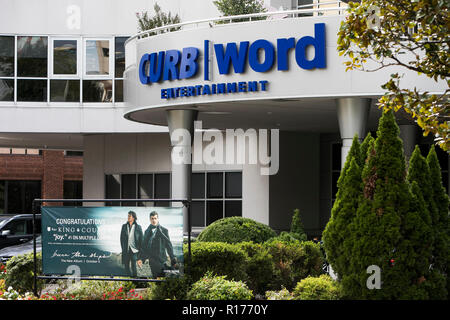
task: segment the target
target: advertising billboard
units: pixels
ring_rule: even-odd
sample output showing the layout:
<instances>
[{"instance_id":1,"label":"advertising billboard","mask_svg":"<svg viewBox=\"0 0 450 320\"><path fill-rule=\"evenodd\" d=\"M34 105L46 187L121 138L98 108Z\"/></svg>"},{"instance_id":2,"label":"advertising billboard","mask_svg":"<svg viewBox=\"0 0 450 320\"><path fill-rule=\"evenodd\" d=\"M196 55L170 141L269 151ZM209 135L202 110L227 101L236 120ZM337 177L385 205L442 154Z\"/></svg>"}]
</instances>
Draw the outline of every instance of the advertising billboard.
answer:
<instances>
[{"instance_id":1,"label":"advertising billboard","mask_svg":"<svg viewBox=\"0 0 450 320\"><path fill-rule=\"evenodd\" d=\"M74 266L79 268L81 276L123 276L135 278L156 278L170 275L179 276L183 274L183 217L182 208L168 207L52 207L42 207L42 255L43 273L47 275L61 275L68 274L68 270L73 270Z\"/></svg>"}]
</instances>

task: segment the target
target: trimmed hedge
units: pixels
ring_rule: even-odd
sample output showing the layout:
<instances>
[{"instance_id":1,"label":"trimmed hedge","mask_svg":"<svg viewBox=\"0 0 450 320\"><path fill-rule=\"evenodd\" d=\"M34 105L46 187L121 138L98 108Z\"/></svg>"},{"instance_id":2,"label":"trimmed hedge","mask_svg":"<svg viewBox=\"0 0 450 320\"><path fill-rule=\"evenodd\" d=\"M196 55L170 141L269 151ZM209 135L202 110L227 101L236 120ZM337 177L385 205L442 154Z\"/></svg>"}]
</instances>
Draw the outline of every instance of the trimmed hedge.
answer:
<instances>
[{"instance_id":1,"label":"trimmed hedge","mask_svg":"<svg viewBox=\"0 0 450 320\"><path fill-rule=\"evenodd\" d=\"M248 218L238 217L230 217L217 220L204 229L198 236L197 241L208 242L219 242L236 243L250 241L257 243L262 243L271 238L276 236L275 231L268 226Z\"/></svg>"},{"instance_id":2,"label":"trimmed hedge","mask_svg":"<svg viewBox=\"0 0 450 320\"><path fill-rule=\"evenodd\" d=\"M298 300L339 300L340 294L338 284L327 275L322 275L318 277L308 277L300 281L296 286L293 292L294 298Z\"/></svg>"},{"instance_id":3,"label":"trimmed hedge","mask_svg":"<svg viewBox=\"0 0 450 320\"><path fill-rule=\"evenodd\" d=\"M246 280L246 266L247 256L245 252L237 245L220 242L200 242L198 241L191 244L191 259L189 262L188 255L187 246L184 246L185 264L185 271L188 272L193 282L197 281L209 271L217 275L227 275L230 280Z\"/></svg>"},{"instance_id":4,"label":"trimmed hedge","mask_svg":"<svg viewBox=\"0 0 450 320\"><path fill-rule=\"evenodd\" d=\"M192 300L251 300L253 296L252 292L243 281L232 281L226 280L226 276L214 276L210 273L207 273L206 275L192 285L192 289L187 293L187 299Z\"/></svg>"}]
</instances>

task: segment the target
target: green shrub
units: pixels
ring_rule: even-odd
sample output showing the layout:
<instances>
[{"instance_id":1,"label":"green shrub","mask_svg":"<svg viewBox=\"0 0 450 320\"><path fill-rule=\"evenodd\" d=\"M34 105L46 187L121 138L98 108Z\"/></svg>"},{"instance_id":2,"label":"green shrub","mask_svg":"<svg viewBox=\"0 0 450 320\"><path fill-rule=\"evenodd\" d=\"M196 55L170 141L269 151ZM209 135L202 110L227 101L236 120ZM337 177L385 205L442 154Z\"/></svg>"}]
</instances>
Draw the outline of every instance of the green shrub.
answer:
<instances>
[{"instance_id":1,"label":"green shrub","mask_svg":"<svg viewBox=\"0 0 450 320\"><path fill-rule=\"evenodd\" d=\"M338 300L340 296L338 284L327 275L322 275L318 277L308 277L300 281L296 286L293 292L294 298L300 300Z\"/></svg>"},{"instance_id":2,"label":"green shrub","mask_svg":"<svg viewBox=\"0 0 450 320\"><path fill-rule=\"evenodd\" d=\"M65 295L73 297L73 299L82 300L99 300L104 299L112 293L118 291L122 288L122 292L127 292L135 288L134 282L124 281L105 281L87 280L83 280L77 284L77 283L68 289Z\"/></svg>"},{"instance_id":3,"label":"green shrub","mask_svg":"<svg viewBox=\"0 0 450 320\"><path fill-rule=\"evenodd\" d=\"M210 242L219 242L236 243L250 241L257 243L262 243L275 236L277 234L268 226L248 218L238 217L230 217L217 220L204 229L198 236L197 241Z\"/></svg>"},{"instance_id":4,"label":"green shrub","mask_svg":"<svg viewBox=\"0 0 450 320\"><path fill-rule=\"evenodd\" d=\"M267 291L265 294L266 299L269 300L293 300L294 298L292 294L285 288L280 289L282 290L276 291Z\"/></svg>"},{"instance_id":5,"label":"green shrub","mask_svg":"<svg viewBox=\"0 0 450 320\"><path fill-rule=\"evenodd\" d=\"M198 241L191 244L191 259L185 259L185 269L194 282L200 279L206 272L210 271L215 274L220 275L227 275L229 279L236 280L246 280L247 275L245 271L247 255L238 245L229 244L221 242L200 242ZM184 246L184 254L186 258L188 255L187 246Z\"/></svg>"},{"instance_id":6,"label":"green shrub","mask_svg":"<svg viewBox=\"0 0 450 320\"><path fill-rule=\"evenodd\" d=\"M297 282L310 275L317 276L322 272L323 258L319 245L310 241L301 242L297 241L285 242L274 239L265 243L264 246L273 258L274 268L274 273L270 284L273 289L280 289L284 287L290 290L294 287Z\"/></svg>"},{"instance_id":7,"label":"green shrub","mask_svg":"<svg viewBox=\"0 0 450 320\"><path fill-rule=\"evenodd\" d=\"M294 212L292 219L291 226L290 234L296 239L300 241L305 241L307 240L307 236L304 230L303 224L301 220L300 213L299 209L295 209Z\"/></svg>"},{"instance_id":8,"label":"green shrub","mask_svg":"<svg viewBox=\"0 0 450 320\"><path fill-rule=\"evenodd\" d=\"M33 252L29 254L21 255L12 257L7 263L6 267L7 271L5 278L5 284L7 288L11 286L20 293L32 292L34 284L34 259ZM37 263L37 271L39 275L42 270L42 258L41 253L36 253ZM37 284L37 290L39 294L43 287L43 281L38 279Z\"/></svg>"},{"instance_id":9,"label":"green shrub","mask_svg":"<svg viewBox=\"0 0 450 320\"><path fill-rule=\"evenodd\" d=\"M192 285L192 289L187 293L187 299L192 300L249 300L253 298L252 292L243 281L232 281L226 280L226 276L214 276L209 271L206 275Z\"/></svg>"},{"instance_id":10,"label":"green shrub","mask_svg":"<svg viewBox=\"0 0 450 320\"><path fill-rule=\"evenodd\" d=\"M151 284L151 292L150 296L152 300L164 300L168 299L179 300L185 300L188 292L192 284L192 280L187 274L182 277L170 277L166 278L164 282L154 283Z\"/></svg>"},{"instance_id":11,"label":"green shrub","mask_svg":"<svg viewBox=\"0 0 450 320\"><path fill-rule=\"evenodd\" d=\"M255 293L259 294L263 294L268 289L273 275L274 269L273 257L269 253L268 249L261 244L257 244L250 242L244 242L237 245L247 254L245 266L245 270L248 278L247 278L246 282L250 289Z\"/></svg>"}]
</instances>

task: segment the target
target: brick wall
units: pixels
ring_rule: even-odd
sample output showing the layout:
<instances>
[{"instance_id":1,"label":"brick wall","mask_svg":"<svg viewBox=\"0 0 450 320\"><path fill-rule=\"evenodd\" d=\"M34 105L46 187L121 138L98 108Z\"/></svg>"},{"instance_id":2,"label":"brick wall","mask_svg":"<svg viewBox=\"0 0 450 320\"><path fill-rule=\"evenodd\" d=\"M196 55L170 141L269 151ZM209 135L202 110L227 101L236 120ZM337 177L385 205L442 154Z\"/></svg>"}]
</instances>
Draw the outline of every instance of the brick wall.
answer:
<instances>
[{"instance_id":1,"label":"brick wall","mask_svg":"<svg viewBox=\"0 0 450 320\"><path fill-rule=\"evenodd\" d=\"M0 155L0 180L41 180L41 195L43 199L58 198L63 198L63 184L64 180L81 181L83 177L83 158L75 156L64 156L64 151L58 151L44 150L41 155ZM62 205L59 203L47 204L50 205Z\"/></svg>"}]
</instances>

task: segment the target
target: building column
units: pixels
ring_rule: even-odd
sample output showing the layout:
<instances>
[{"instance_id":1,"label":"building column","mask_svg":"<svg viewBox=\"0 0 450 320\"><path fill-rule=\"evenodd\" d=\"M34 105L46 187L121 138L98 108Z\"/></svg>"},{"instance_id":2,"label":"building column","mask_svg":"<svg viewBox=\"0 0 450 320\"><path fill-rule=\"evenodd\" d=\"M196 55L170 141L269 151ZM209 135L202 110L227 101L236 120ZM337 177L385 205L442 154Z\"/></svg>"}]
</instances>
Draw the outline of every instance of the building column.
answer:
<instances>
[{"instance_id":1,"label":"building column","mask_svg":"<svg viewBox=\"0 0 450 320\"><path fill-rule=\"evenodd\" d=\"M171 199L191 199L191 186L192 164L192 158L191 153L194 135L194 121L196 120L198 112L195 110L170 110L166 111L167 120L171 143L172 170L171 179ZM183 231L186 235L188 231L188 216L187 208L183 208L183 222L184 226ZM177 207L182 206L182 203L173 203L172 206Z\"/></svg>"},{"instance_id":2,"label":"building column","mask_svg":"<svg viewBox=\"0 0 450 320\"><path fill-rule=\"evenodd\" d=\"M355 134L357 134L361 142L365 138L366 132L366 126L372 99L368 98L360 98L356 97L354 98L340 98L336 100L337 108L337 112L342 142L341 161L341 168L343 168Z\"/></svg>"},{"instance_id":3,"label":"building column","mask_svg":"<svg viewBox=\"0 0 450 320\"><path fill-rule=\"evenodd\" d=\"M57 151L43 150L43 168L42 191L42 199L63 199L64 171L64 151ZM44 205L55 206L62 205L62 203L44 203Z\"/></svg>"},{"instance_id":4,"label":"building column","mask_svg":"<svg viewBox=\"0 0 450 320\"><path fill-rule=\"evenodd\" d=\"M403 140L403 143L404 153L406 161L408 161L412 154L414 150L417 140L418 127L415 125L399 125L400 131L399 137Z\"/></svg>"}]
</instances>

